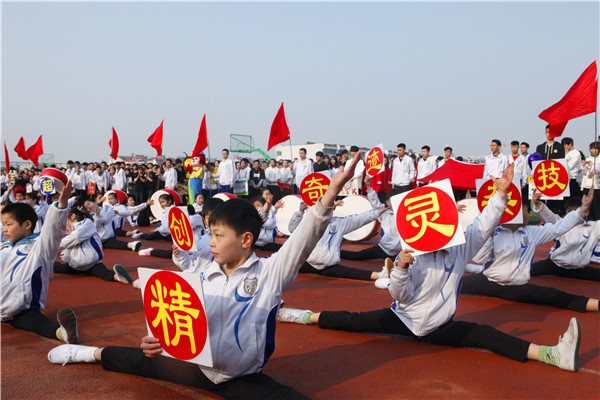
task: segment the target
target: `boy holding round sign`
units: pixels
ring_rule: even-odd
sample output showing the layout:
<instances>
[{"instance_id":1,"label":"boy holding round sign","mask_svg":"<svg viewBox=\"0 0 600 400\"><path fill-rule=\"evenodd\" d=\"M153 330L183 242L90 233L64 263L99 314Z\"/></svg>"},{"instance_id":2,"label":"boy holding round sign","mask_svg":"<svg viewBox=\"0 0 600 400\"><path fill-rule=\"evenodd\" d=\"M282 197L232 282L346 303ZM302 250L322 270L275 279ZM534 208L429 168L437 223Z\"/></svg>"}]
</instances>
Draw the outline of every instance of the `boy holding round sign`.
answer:
<instances>
[{"instance_id":1,"label":"boy holding round sign","mask_svg":"<svg viewBox=\"0 0 600 400\"><path fill-rule=\"evenodd\" d=\"M48 357L51 362L62 364L74 362L101 362L105 369L190 385L210 391L225 398L265 399L272 398L306 398L293 389L285 386L262 374L261 370L274 351L275 321L280 304L282 291L293 282L300 268L322 235L331 218L335 199L345 183L351 179L360 153L357 153L353 163L346 169L342 168L333 176L326 192L308 212L298 227L277 253L267 258L258 258L253 251L253 245L259 235L262 219L254 207L243 200L231 200L214 209L210 219L212 260L204 259L200 264L202 285L205 296L206 311L213 362L212 367L196 365L161 355L165 344L150 335L143 338L141 348L108 347L60 346L50 351ZM161 289L155 292L156 303Z\"/></svg>"}]
</instances>

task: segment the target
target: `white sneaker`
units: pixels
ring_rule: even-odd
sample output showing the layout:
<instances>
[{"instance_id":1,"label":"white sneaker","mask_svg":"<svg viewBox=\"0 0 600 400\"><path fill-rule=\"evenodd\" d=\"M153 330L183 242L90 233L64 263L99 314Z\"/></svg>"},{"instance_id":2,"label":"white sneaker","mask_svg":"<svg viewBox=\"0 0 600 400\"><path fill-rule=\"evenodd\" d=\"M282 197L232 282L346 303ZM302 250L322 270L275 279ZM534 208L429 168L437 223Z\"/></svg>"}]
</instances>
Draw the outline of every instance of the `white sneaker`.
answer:
<instances>
[{"instance_id":1,"label":"white sneaker","mask_svg":"<svg viewBox=\"0 0 600 400\"><path fill-rule=\"evenodd\" d=\"M295 323L302 324L307 324L308 318L307 313L309 316L313 312L309 310L304 310L293 308L283 307L279 309L277 316L277 320L281 322Z\"/></svg>"},{"instance_id":2,"label":"white sneaker","mask_svg":"<svg viewBox=\"0 0 600 400\"><path fill-rule=\"evenodd\" d=\"M138 233L132 234L132 236L131 237L135 239L137 239L141 238L143 233L139 232Z\"/></svg>"},{"instance_id":3,"label":"white sneaker","mask_svg":"<svg viewBox=\"0 0 600 400\"><path fill-rule=\"evenodd\" d=\"M125 235L129 237L135 235L133 234L137 234L141 232L140 231L136 229L135 230L129 231Z\"/></svg>"},{"instance_id":4,"label":"white sneaker","mask_svg":"<svg viewBox=\"0 0 600 400\"><path fill-rule=\"evenodd\" d=\"M580 341L580 328L576 318L571 318L568 329L566 331L563 335L559 337L559 341L557 345L553 347L553 353L557 367L571 371L578 371L578 356Z\"/></svg>"},{"instance_id":5,"label":"white sneaker","mask_svg":"<svg viewBox=\"0 0 600 400\"><path fill-rule=\"evenodd\" d=\"M151 256L151 251L155 249L152 248L148 248L138 251L138 255L141 256Z\"/></svg>"},{"instance_id":6,"label":"white sneaker","mask_svg":"<svg viewBox=\"0 0 600 400\"><path fill-rule=\"evenodd\" d=\"M140 279L137 279L133 281L132 286L137 289L141 289L141 286Z\"/></svg>"},{"instance_id":7,"label":"white sneaker","mask_svg":"<svg viewBox=\"0 0 600 400\"><path fill-rule=\"evenodd\" d=\"M52 363L64 365L68 363L89 363L97 361L94 356L94 352L98 347L76 345L72 344L63 344L49 351L48 356L48 360Z\"/></svg>"},{"instance_id":8,"label":"white sneaker","mask_svg":"<svg viewBox=\"0 0 600 400\"><path fill-rule=\"evenodd\" d=\"M390 281L390 279L386 277L383 277L376 280L375 280L374 284L376 288L381 289L387 289L389 285Z\"/></svg>"}]
</instances>

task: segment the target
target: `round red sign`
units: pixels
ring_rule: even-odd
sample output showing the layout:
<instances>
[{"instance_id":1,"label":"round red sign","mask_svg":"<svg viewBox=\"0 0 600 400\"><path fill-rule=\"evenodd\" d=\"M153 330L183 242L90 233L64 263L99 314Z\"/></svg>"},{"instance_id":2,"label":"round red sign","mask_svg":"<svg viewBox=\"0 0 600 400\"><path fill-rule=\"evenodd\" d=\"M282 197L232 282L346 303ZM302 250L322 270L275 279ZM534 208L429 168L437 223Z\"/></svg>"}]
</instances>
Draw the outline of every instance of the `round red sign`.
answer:
<instances>
[{"instance_id":1,"label":"round red sign","mask_svg":"<svg viewBox=\"0 0 600 400\"><path fill-rule=\"evenodd\" d=\"M548 197L555 197L560 195L565 191L569 184L569 175L564 165L556 160L545 160L538 164L533 173L533 178L535 186L540 193Z\"/></svg>"},{"instance_id":2,"label":"round red sign","mask_svg":"<svg viewBox=\"0 0 600 400\"><path fill-rule=\"evenodd\" d=\"M160 340L163 350L177 359L188 360L195 358L201 353L205 346L208 335L208 328L206 314L199 297L189 283L179 275L170 271L158 271L149 278L144 291L144 311L148 325L153 336Z\"/></svg>"},{"instance_id":3,"label":"round red sign","mask_svg":"<svg viewBox=\"0 0 600 400\"><path fill-rule=\"evenodd\" d=\"M193 230L189 221L185 213L179 207L172 207L169 211L168 220L170 231L175 244L183 251L189 251L193 248L194 240Z\"/></svg>"},{"instance_id":4,"label":"round red sign","mask_svg":"<svg viewBox=\"0 0 600 400\"><path fill-rule=\"evenodd\" d=\"M506 208L499 223L502 224L506 223L514 219L520 211L522 207L522 199L520 191L514 183L512 183L507 194L508 199ZM477 193L477 203L480 213L487 205L492 196L496 193L496 188L493 182L493 180L489 179L480 187Z\"/></svg>"},{"instance_id":5,"label":"round red sign","mask_svg":"<svg viewBox=\"0 0 600 400\"><path fill-rule=\"evenodd\" d=\"M442 190L430 185L410 191L401 201L396 217L396 221L399 233L405 243L416 250L427 252L441 249L451 241L458 227L458 213L456 205L452 198Z\"/></svg>"},{"instance_id":6,"label":"round red sign","mask_svg":"<svg viewBox=\"0 0 600 400\"><path fill-rule=\"evenodd\" d=\"M318 173L312 173L306 176L302 181L300 187L300 194L304 202L309 206L314 205L319 198L323 196L330 184L330 179L325 175L321 173L317 172Z\"/></svg>"},{"instance_id":7,"label":"round red sign","mask_svg":"<svg viewBox=\"0 0 600 400\"><path fill-rule=\"evenodd\" d=\"M365 167L366 165L366 172L369 177L373 177L377 175L382 169L384 165L384 154L380 147L374 147L367 153Z\"/></svg>"}]
</instances>

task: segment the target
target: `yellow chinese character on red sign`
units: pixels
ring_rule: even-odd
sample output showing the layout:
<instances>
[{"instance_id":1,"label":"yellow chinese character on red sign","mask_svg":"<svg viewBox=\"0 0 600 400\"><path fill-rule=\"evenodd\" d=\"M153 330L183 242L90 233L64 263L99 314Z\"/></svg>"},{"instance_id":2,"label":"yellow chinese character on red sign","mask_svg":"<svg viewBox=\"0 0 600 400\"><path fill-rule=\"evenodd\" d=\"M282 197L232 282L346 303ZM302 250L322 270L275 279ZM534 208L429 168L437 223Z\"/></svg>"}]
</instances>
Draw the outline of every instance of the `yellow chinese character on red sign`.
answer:
<instances>
[{"instance_id":1,"label":"yellow chinese character on red sign","mask_svg":"<svg viewBox=\"0 0 600 400\"><path fill-rule=\"evenodd\" d=\"M447 237L452 237L456 228L453 224L441 224L434 222L440 218L440 208L437 193L433 191L420 196L416 196L406 200L404 204L409 212L406 216L406 221L410 222L414 228L420 228L419 232L414 236L405 240L406 243L412 243L419 240L425 235L427 228L431 228L441 234ZM431 213L431 219L427 218ZM420 222L416 221L420 218Z\"/></svg>"},{"instance_id":2,"label":"yellow chinese character on red sign","mask_svg":"<svg viewBox=\"0 0 600 400\"><path fill-rule=\"evenodd\" d=\"M325 193L328 188L330 183L329 178L322 174L318 173L314 173L309 175L302 181L300 191L301 196L304 202L309 205L313 205Z\"/></svg>"}]
</instances>

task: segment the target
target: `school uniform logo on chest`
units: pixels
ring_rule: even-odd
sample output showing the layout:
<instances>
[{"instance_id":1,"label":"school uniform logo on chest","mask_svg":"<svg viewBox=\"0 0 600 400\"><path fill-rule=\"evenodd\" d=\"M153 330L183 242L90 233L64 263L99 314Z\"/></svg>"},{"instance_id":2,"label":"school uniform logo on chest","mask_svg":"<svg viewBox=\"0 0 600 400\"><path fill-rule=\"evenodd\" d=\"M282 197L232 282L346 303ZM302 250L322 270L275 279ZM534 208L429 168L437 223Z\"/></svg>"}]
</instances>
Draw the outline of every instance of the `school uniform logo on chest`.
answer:
<instances>
[{"instance_id":1,"label":"school uniform logo on chest","mask_svg":"<svg viewBox=\"0 0 600 400\"><path fill-rule=\"evenodd\" d=\"M252 296L256 293L257 289L257 285L258 281L256 277L247 277L245 278L244 279L243 286L244 292L250 296Z\"/></svg>"}]
</instances>

